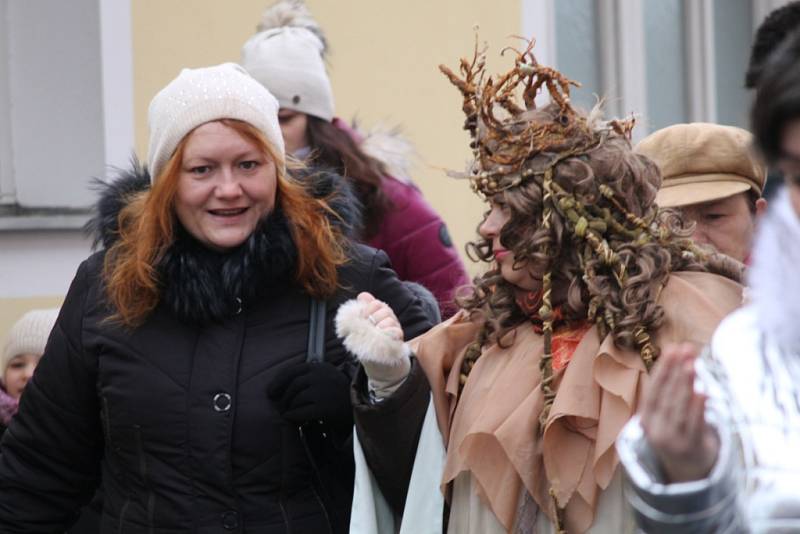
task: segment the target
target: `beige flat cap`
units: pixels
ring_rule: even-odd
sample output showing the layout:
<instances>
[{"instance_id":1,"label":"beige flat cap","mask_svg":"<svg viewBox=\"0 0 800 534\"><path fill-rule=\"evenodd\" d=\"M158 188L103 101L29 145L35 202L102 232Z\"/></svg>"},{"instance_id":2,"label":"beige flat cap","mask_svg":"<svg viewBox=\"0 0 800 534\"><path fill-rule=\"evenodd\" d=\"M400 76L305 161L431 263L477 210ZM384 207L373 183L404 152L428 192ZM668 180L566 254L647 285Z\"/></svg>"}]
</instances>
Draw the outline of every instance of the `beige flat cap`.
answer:
<instances>
[{"instance_id":1,"label":"beige flat cap","mask_svg":"<svg viewBox=\"0 0 800 534\"><path fill-rule=\"evenodd\" d=\"M707 123L689 123L670 126L657 131L646 137L635 147L635 151L654 161L661 170L663 180L661 188L657 195L656 202L660 207L677 207L723 199L751 189L761 196L766 179L766 167L755 154L752 147L752 136L748 131L736 127Z\"/></svg>"}]
</instances>

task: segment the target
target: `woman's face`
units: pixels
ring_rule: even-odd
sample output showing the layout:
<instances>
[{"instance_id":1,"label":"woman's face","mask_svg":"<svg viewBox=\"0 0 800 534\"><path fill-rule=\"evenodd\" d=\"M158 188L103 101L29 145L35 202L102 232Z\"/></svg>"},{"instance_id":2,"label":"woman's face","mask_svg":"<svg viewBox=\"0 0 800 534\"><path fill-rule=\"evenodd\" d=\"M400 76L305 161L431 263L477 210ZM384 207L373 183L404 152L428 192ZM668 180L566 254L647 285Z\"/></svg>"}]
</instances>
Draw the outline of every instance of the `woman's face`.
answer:
<instances>
[{"instance_id":1,"label":"woman's face","mask_svg":"<svg viewBox=\"0 0 800 534\"><path fill-rule=\"evenodd\" d=\"M226 251L241 245L252 233L261 219L275 206L277 175L275 163L254 144L240 135L237 131L220 122L209 122L198 127L190 133L184 148L175 204L177 217L189 233L202 243L214 250Z\"/></svg>"},{"instance_id":2,"label":"woman's face","mask_svg":"<svg viewBox=\"0 0 800 534\"><path fill-rule=\"evenodd\" d=\"M501 193L490 198L490 212L479 228L479 232L482 237L492 242L492 250L503 277L506 281L522 289L535 291L541 289L541 278L534 278L527 266L527 262L514 268L514 256L512 252L504 248L500 242L500 234L503 227L510 219L510 212Z\"/></svg>"},{"instance_id":3,"label":"woman's face","mask_svg":"<svg viewBox=\"0 0 800 534\"><path fill-rule=\"evenodd\" d=\"M33 374L34 370L39 362L40 356L32 354L23 354L14 357L10 360L4 373L3 380L7 393L15 399L19 399L26 385Z\"/></svg>"},{"instance_id":4,"label":"woman's face","mask_svg":"<svg viewBox=\"0 0 800 534\"><path fill-rule=\"evenodd\" d=\"M286 152L295 155L299 150L309 146L307 131L308 122L308 118L307 114L283 108L279 110L278 116L279 122L284 140Z\"/></svg>"}]
</instances>

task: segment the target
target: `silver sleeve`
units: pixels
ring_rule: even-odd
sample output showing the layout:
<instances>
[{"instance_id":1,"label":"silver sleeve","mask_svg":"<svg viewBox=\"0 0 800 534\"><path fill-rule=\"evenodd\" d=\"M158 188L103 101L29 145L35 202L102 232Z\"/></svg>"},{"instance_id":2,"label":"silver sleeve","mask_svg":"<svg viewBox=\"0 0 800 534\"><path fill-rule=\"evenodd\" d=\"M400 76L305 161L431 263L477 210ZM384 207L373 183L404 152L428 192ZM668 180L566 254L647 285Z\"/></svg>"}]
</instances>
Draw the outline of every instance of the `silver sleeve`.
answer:
<instances>
[{"instance_id":1,"label":"silver sleeve","mask_svg":"<svg viewBox=\"0 0 800 534\"><path fill-rule=\"evenodd\" d=\"M714 467L705 479L680 483L667 483L654 453L646 440L638 415L626 425L617 442L617 450L626 475L626 497L633 509L637 523L642 531L649 533L748 533L741 503L745 475L741 459L741 448L731 412L728 382L722 369L711 355L708 346L696 362L697 377L696 388L707 395L706 420L716 432L721 445Z\"/></svg>"},{"instance_id":2,"label":"silver sleeve","mask_svg":"<svg viewBox=\"0 0 800 534\"><path fill-rule=\"evenodd\" d=\"M637 415L626 425L617 441L617 450L626 475L626 497L633 510L638 527L644 532L653 534L706 533L735 533L746 532L738 504L740 468L731 435L713 421L709 421L717 430L721 446L717 460L708 477L700 480L680 483L665 483L659 464L645 437Z\"/></svg>"}]
</instances>

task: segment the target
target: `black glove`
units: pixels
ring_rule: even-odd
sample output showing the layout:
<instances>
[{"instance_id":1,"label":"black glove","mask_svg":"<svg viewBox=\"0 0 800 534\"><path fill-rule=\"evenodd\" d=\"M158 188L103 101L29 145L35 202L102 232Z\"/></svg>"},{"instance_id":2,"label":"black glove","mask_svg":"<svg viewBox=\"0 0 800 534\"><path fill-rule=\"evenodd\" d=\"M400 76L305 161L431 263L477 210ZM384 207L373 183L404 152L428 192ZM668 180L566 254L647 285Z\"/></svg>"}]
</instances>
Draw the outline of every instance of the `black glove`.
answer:
<instances>
[{"instance_id":1,"label":"black glove","mask_svg":"<svg viewBox=\"0 0 800 534\"><path fill-rule=\"evenodd\" d=\"M350 400L350 377L333 365L325 362L319 363L302 362L282 369L268 387L267 395L276 405L283 418L299 426L311 421L322 421L337 431L348 432L353 424L352 406Z\"/></svg>"}]
</instances>

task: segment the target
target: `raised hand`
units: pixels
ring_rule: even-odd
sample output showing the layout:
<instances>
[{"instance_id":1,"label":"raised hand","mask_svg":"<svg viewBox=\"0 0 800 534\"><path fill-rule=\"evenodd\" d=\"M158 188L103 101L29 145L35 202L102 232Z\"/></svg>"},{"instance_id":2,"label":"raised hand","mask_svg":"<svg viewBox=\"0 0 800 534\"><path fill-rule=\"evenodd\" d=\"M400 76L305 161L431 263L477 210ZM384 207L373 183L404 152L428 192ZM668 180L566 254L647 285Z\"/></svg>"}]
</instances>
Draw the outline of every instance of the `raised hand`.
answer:
<instances>
[{"instance_id":1,"label":"raised hand","mask_svg":"<svg viewBox=\"0 0 800 534\"><path fill-rule=\"evenodd\" d=\"M369 380L369 388L379 396L388 396L404 381L410 370L410 350L403 340L402 326L391 308L385 303L368 293L360 293L357 298L342 305L337 313L336 322L337 335L342 338L344 346L360 360Z\"/></svg>"},{"instance_id":2,"label":"raised hand","mask_svg":"<svg viewBox=\"0 0 800 534\"><path fill-rule=\"evenodd\" d=\"M681 482L701 479L707 476L713 467L719 451L719 440L717 434L705 419L706 396L694 391L695 372L694 364L698 351L694 345L685 344L666 346L653 372L650 383L644 391L640 413L641 423L648 442L659 461L668 482Z\"/></svg>"}]
</instances>

